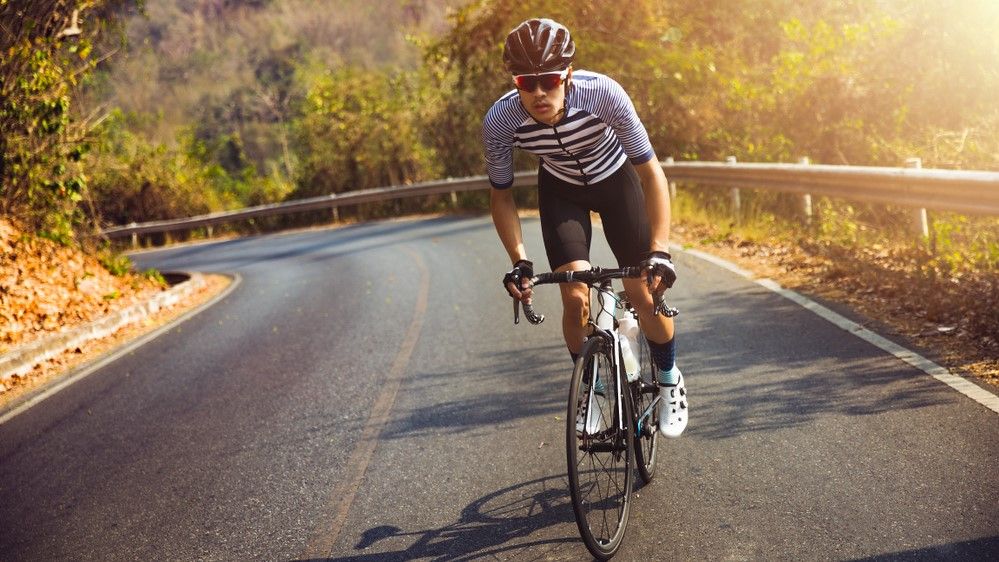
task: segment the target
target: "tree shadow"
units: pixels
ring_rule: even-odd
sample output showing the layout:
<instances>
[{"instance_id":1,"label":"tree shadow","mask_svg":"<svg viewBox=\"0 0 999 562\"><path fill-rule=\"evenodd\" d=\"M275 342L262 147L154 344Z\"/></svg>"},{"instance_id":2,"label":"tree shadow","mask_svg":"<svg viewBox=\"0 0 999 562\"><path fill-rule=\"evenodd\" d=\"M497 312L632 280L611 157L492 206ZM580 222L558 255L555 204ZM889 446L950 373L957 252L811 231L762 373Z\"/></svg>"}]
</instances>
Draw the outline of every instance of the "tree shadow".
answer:
<instances>
[{"instance_id":1,"label":"tree shadow","mask_svg":"<svg viewBox=\"0 0 999 562\"><path fill-rule=\"evenodd\" d=\"M811 312L784 298L755 287L709 293L713 306L692 311L690 320L678 326L678 363L684 371L692 411L691 434L713 438L730 438L746 432L768 431L803 425L828 415L869 416L905 409L916 409L954 403L960 397L945 386L867 342L853 336L833 324L816 318ZM761 324L755 320L761 309L780 321Z\"/></svg>"},{"instance_id":2,"label":"tree shadow","mask_svg":"<svg viewBox=\"0 0 999 562\"><path fill-rule=\"evenodd\" d=\"M857 559L853 562L908 562L945 560L949 561L964 560L999 560L999 536L994 536L977 539L933 546L900 552L879 555Z\"/></svg>"},{"instance_id":3,"label":"tree shadow","mask_svg":"<svg viewBox=\"0 0 999 562\"><path fill-rule=\"evenodd\" d=\"M413 374L411 380L418 381L422 390L432 392L436 389L453 386L455 379L459 377L477 391L473 395L443 402L429 401L404 413L397 411L383 435L391 439L404 439L441 432L454 433L477 432L481 434L491 433L498 426L518 420L540 416L552 416L565 415L571 364L564 346L555 345L519 348L516 353L501 351L482 354L476 363L482 367L457 371L419 372ZM492 392L482 392L489 387Z\"/></svg>"},{"instance_id":4,"label":"tree shadow","mask_svg":"<svg viewBox=\"0 0 999 562\"><path fill-rule=\"evenodd\" d=\"M439 217L435 219L392 222L375 222L350 225L338 229L300 232L279 235L273 234L258 235L173 249L168 248L131 255L138 268L155 267L161 269L190 269L208 268L219 271L231 271L251 265L271 267L271 262L310 255L311 261L322 261L359 253L382 247L403 244L418 239L458 235L468 232L492 228L490 222L471 220L466 217ZM352 244L357 246L350 249L343 248ZM262 241L268 242L266 246L261 245Z\"/></svg>"},{"instance_id":5,"label":"tree shadow","mask_svg":"<svg viewBox=\"0 0 999 562\"><path fill-rule=\"evenodd\" d=\"M951 404L961 398L944 385L830 323L816 320L812 313L783 298L758 289L750 288L709 295L718 304L703 312L686 302L691 318L678 332L678 363L684 371L693 411L689 435L714 439L732 438L748 432L766 432L806 425L828 416L875 416L894 411ZM393 439L448 432L488 432L498 425L533 416L557 416L564 413L569 370L568 355L560 343L518 348L515 354L505 351L477 353L469 369L413 373L423 390L451 386L456 376L473 383L477 393L443 402L431 401L406 412L397 412L385 434ZM751 318L762 308L783 321L746 339L746 328L732 319Z\"/></svg>"}]
</instances>

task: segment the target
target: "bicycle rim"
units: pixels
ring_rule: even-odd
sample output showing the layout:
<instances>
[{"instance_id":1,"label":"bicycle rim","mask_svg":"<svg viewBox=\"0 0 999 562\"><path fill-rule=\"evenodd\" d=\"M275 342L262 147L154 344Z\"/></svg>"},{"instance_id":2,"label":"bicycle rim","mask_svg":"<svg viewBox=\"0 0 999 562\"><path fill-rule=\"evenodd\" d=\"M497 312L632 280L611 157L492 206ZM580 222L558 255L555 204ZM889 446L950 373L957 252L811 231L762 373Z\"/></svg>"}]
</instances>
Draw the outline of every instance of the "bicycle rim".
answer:
<instances>
[{"instance_id":1,"label":"bicycle rim","mask_svg":"<svg viewBox=\"0 0 999 562\"><path fill-rule=\"evenodd\" d=\"M599 559L609 559L619 548L627 526L633 480L632 461L634 448L629 423L621 430L618 423L618 408L624 408L625 421L632 418L626 401L621 404L616 389L618 382L613 373L607 346L601 338L595 336L585 343L573 372L568 403L566 442L569 484L577 525L584 542L591 553ZM603 395L591 390L594 374L603 384Z\"/></svg>"},{"instance_id":2,"label":"bicycle rim","mask_svg":"<svg viewBox=\"0 0 999 562\"><path fill-rule=\"evenodd\" d=\"M641 379L631 385L636 418L636 425L634 429L636 463L641 477L644 483L649 483L654 477L658 466L657 457L659 438L658 426L660 417L658 402L653 408L653 404L658 394L658 387L656 383L656 370L652 361L647 341L641 333L638 338L638 356L641 372Z\"/></svg>"}]
</instances>

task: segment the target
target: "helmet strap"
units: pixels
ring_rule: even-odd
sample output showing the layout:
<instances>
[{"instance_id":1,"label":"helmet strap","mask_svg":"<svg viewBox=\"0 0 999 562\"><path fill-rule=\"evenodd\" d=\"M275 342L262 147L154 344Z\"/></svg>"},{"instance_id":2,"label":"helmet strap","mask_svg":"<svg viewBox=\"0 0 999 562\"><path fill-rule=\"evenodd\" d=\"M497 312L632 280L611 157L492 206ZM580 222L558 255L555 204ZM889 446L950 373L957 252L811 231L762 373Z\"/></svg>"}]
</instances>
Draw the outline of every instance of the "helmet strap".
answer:
<instances>
[{"instance_id":1,"label":"helmet strap","mask_svg":"<svg viewBox=\"0 0 999 562\"><path fill-rule=\"evenodd\" d=\"M555 117L556 121L560 120L566 114L567 110L567 105L566 103L570 87L571 78L567 78L563 83L564 91L562 107L557 113Z\"/></svg>"}]
</instances>

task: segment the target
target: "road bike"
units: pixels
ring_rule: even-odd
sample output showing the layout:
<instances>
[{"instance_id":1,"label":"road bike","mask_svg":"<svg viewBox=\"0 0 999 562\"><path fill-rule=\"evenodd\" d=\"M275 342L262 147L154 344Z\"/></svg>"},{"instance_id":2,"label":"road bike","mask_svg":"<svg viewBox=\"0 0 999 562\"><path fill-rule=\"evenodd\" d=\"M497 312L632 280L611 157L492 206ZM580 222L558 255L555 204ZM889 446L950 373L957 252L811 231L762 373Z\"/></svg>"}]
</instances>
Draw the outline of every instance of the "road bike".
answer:
<instances>
[{"instance_id":1,"label":"road bike","mask_svg":"<svg viewBox=\"0 0 999 562\"><path fill-rule=\"evenodd\" d=\"M610 559L621 546L629 519L634 467L646 484L656 475L660 397L647 342L640 332L633 344L620 331L621 323L637 319L637 313L624 295L613 290L612 279L639 278L646 272L638 267L607 269L594 267L589 270L540 274L529 279L530 285L581 282L588 286L592 300L593 290L597 293L597 314L594 320L591 306L587 337L573 369L568 400L566 423L566 445L569 486L577 525L585 545L594 556L602 560ZM545 316L537 314L531 304L522 303L525 317L533 324L540 324ZM655 313L673 317L678 311L658 301ZM514 321L519 324L519 308L514 300ZM636 357L637 368L630 360L629 351ZM628 373L626 362L637 372Z\"/></svg>"}]
</instances>

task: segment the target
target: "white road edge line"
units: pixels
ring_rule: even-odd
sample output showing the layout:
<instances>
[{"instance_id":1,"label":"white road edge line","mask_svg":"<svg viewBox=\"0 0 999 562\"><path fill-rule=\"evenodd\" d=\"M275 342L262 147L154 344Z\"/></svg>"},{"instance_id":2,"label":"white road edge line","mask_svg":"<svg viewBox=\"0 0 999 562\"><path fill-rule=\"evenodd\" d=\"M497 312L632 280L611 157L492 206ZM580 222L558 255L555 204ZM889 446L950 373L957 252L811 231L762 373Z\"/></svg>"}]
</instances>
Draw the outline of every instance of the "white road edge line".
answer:
<instances>
[{"instance_id":1,"label":"white road edge line","mask_svg":"<svg viewBox=\"0 0 999 562\"><path fill-rule=\"evenodd\" d=\"M671 250L688 254L732 272L786 298L850 333L866 341L927 374L994 412L999 413L999 396L959 376L951 374L947 369L906 348L891 341L794 291L784 288L778 283L768 278L757 279L755 275L726 260L698 250L685 249L678 245L671 245Z\"/></svg>"},{"instance_id":2,"label":"white road edge line","mask_svg":"<svg viewBox=\"0 0 999 562\"><path fill-rule=\"evenodd\" d=\"M76 372L61 380L8 411L0 415L0 425L1 425L67 387L147 343L201 312L207 309L227 296L241 283L242 277L238 274L232 274L233 280L225 290L196 308L178 317L169 323L122 347L100 358L93 363L86 365Z\"/></svg>"}]
</instances>

